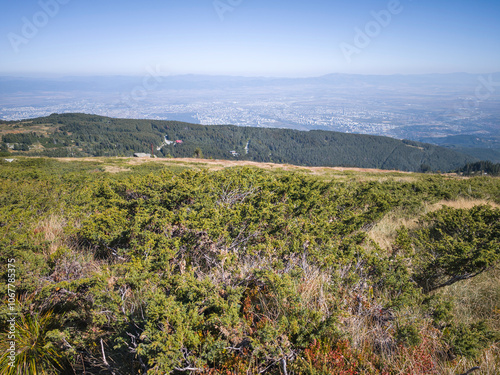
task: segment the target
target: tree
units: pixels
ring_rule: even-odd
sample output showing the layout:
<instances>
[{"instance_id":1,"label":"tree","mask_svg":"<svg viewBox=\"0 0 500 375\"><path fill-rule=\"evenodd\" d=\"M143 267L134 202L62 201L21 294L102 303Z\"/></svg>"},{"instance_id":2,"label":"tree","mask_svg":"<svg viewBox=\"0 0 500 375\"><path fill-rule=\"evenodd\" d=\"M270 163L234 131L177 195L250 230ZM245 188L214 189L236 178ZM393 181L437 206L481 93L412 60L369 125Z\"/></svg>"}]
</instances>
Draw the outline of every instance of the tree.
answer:
<instances>
[{"instance_id":1,"label":"tree","mask_svg":"<svg viewBox=\"0 0 500 375\"><path fill-rule=\"evenodd\" d=\"M420 168L420 172L425 173L432 172L432 168L427 164L421 164Z\"/></svg>"},{"instance_id":2,"label":"tree","mask_svg":"<svg viewBox=\"0 0 500 375\"><path fill-rule=\"evenodd\" d=\"M203 158L203 154L202 150L198 147L199 148L196 148L194 152L194 156L197 158Z\"/></svg>"}]
</instances>

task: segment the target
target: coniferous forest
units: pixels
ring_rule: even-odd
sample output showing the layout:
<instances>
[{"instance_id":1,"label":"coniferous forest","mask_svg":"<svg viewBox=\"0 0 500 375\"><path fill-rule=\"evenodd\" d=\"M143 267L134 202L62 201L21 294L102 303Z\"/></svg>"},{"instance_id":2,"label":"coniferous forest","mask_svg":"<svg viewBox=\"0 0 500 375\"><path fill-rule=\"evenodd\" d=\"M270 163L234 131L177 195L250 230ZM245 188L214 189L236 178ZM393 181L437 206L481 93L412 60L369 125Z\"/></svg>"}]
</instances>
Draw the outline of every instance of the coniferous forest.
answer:
<instances>
[{"instance_id":1,"label":"coniferous forest","mask_svg":"<svg viewBox=\"0 0 500 375\"><path fill-rule=\"evenodd\" d=\"M461 374L477 366L482 374L497 374L500 367L500 235L500 179L489 176L465 177L449 175L390 172L363 172L284 166L228 167L227 163L111 158L76 159L30 158L18 155L11 160L0 159L0 268L2 275L1 351L0 374L442 374ZM77 126L64 125L56 144L77 134ZM8 137L8 143L22 142Z\"/></svg>"},{"instance_id":2,"label":"coniferous forest","mask_svg":"<svg viewBox=\"0 0 500 375\"><path fill-rule=\"evenodd\" d=\"M0 122L1 135L0 151L35 156L64 157L101 156L120 156L129 157L136 153L153 153L158 157L199 157L264 162L285 163L308 166L339 166L423 172L432 171L454 171L469 163L480 162L477 158L442 147L406 140L398 140L385 137L314 130L305 132L287 129L255 128L226 125L207 126L171 121L118 119L84 114L55 114L46 117L16 122Z\"/></svg>"}]
</instances>

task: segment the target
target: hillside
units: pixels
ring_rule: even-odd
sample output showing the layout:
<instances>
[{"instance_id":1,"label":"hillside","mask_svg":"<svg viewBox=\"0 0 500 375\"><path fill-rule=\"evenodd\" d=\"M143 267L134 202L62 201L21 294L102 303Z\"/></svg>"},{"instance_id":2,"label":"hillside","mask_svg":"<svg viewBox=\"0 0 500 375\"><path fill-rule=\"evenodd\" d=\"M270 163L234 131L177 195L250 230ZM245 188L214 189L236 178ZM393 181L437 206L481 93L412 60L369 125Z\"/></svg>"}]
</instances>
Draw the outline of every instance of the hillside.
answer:
<instances>
[{"instance_id":1,"label":"hillside","mask_svg":"<svg viewBox=\"0 0 500 375\"><path fill-rule=\"evenodd\" d=\"M46 117L16 122L5 122L0 125L2 137L2 149L29 155L40 156L132 156L135 152L150 153L153 145L155 155L162 157L190 157L202 155L206 158L245 160L263 162L274 162L308 166L335 166L389 169L408 171L453 171L468 163L477 162L476 158L444 148L427 144L384 137L314 130L308 132L286 129L240 127L228 125L207 126L171 121L118 119L84 114L54 114Z\"/></svg>"},{"instance_id":2,"label":"hillside","mask_svg":"<svg viewBox=\"0 0 500 375\"><path fill-rule=\"evenodd\" d=\"M40 158L16 156L13 161L0 158L0 272L5 282L0 284L4 302L0 314L0 374L160 374L379 375L458 375L477 365L485 375L498 375L500 367L500 271L500 178L474 177L351 169L302 167L245 161L126 158Z\"/></svg>"}]
</instances>

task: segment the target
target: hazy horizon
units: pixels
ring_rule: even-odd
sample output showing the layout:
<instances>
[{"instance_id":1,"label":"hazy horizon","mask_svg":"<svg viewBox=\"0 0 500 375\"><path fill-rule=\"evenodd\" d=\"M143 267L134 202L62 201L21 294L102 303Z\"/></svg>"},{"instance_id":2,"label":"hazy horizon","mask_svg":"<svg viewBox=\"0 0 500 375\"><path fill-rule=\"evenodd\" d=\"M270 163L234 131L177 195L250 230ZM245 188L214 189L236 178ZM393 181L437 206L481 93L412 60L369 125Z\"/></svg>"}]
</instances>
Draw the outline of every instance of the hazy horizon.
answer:
<instances>
[{"instance_id":1,"label":"hazy horizon","mask_svg":"<svg viewBox=\"0 0 500 375\"><path fill-rule=\"evenodd\" d=\"M209 74L193 73L171 74L160 74L159 76L163 78L176 77L187 77L191 76L208 77L249 78L260 79L271 79L275 78L284 79L298 79L319 78L336 75L343 76L371 76L375 77L408 76L443 76L458 75L481 76L493 74L500 74L500 71L476 72L458 71L443 73L434 72L426 73L396 73L380 74L358 73L349 73L333 72L317 75L304 75L298 76L288 75L255 75L233 74ZM66 78L94 78L105 77L116 78L120 77L135 78L144 76L144 72L140 73L120 74L68 74L46 73L31 72L27 73L9 73L0 71L0 77L25 78L57 79Z\"/></svg>"}]
</instances>

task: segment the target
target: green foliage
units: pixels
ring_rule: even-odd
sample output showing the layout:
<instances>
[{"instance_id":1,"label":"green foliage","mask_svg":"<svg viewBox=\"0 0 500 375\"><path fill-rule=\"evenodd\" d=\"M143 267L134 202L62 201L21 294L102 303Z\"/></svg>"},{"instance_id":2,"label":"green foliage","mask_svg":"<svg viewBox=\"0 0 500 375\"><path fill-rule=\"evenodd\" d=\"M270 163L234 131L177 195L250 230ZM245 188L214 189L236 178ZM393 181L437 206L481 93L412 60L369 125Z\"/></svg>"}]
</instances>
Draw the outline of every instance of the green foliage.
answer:
<instances>
[{"instance_id":1,"label":"green foliage","mask_svg":"<svg viewBox=\"0 0 500 375\"><path fill-rule=\"evenodd\" d=\"M397 328L396 334L396 338L399 343L410 346L415 346L419 345L422 341L419 332L419 328L413 324L407 324Z\"/></svg>"},{"instance_id":2,"label":"green foliage","mask_svg":"<svg viewBox=\"0 0 500 375\"><path fill-rule=\"evenodd\" d=\"M52 311L42 313L32 313L26 312L16 317L15 330L15 339L11 340L7 339L7 334L2 339L2 343L0 347L2 350L2 355L0 358L0 374L16 374L23 375L28 374L39 375L52 374L62 369L62 356L56 345L49 338L49 331L54 319L54 315ZM9 342L15 342L15 355L14 366L10 366L9 353Z\"/></svg>"},{"instance_id":3,"label":"green foliage","mask_svg":"<svg viewBox=\"0 0 500 375\"><path fill-rule=\"evenodd\" d=\"M486 174L493 176L500 176L500 163L495 164L489 161L481 161L474 163L469 163L463 167L457 170L457 172L468 176L477 174L481 175Z\"/></svg>"},{"instance_id":4,"label":"green foliage","mask_svg":"<svg viewBox=\"0 0 500 375\"><path fill-rule=\"evenodd\" d=\"M194 155L197 158L203 158L203 153L201 149L202 148L197 147L195 150Z\"/></svg>"},{"instance_id":5,"label":"green foliage","mask_svg":"<svg viewBox=\"0 0 500 375\"><path fill-rule=\"evenodd\" d=\"M74 114L53 114L47 117L32 119L29 124L23 122L18 126L34 130L39 125L50 126L51 134L38 136L35 132L20 134L8 134L3 137L17 145L41 144L43 150L30 150L31 155L58 157L75 156L131 156L136 152L151 152L151 145L161 148L158 154L164 157L205 157L219 159L249 160L263 162L291 163L297 165L320 166L336 166L391 169L410 171L446 171L455 170L478 159L444 148L406 140L402 141L386 137L341 133L337 132L314 130L306 132L287 129L278 129L243 127L224 125L206 126L173 121L157 121L107 118L99 116L73 113ZM165 135L169 141L183 141L169 144L165 143ZM237 152L233 157L231 151Z\"/></svg>"},{"instance_id":6,"label":"green foliage","mask_svg":"<svg viewBox=\"0 0 500 375\"><path fill-rule=\"evenodd\" d=\"M500 258L500 209L493 209L489 206L479 206L471 209L459 209L445 208L427 215L423 220L424 228L415 232L414 241L418 262L416 263L415 278L425 291L430 291L476 276L497 264Z\"/></svg>"},{"instance_id":7,"label":"green foliage","mask_svg":"<svg viewBox=\"0 0 500 375\"><path fill-rule=\"evenodd\" d=\"M6 134L2 136L2 141L5 143L18 144L31 145L36 141L38 137L34 134L33 133L29 134L21 133L14 133L12 134Z\"/></svg>"},{"instance_id":8,"label":"green foliage","mask_svg":"<svg viewBox=\"0 0 500 375\"><path fill-rule=\"evenodd\" d=\"M423 302L427 309L429 314L431 317L435 326L439 328L443 328L451 324L454 317L452 313L453 308L453 304L448 300L444 300L436 295L431 295L426 297Z\"/></svg>"},{"instance_id":9,"label":"green foliage","mask_svg":"<svg viewBox=\"0 0 500 375\"><path fill-rule=\"evenodd\" d=\"M420 290L416 287L415 283L412 279L412 275L403 258L399 256L383 257L377 256L371 260L371 273L372 279L376 286L379 293L390 297L390 301L387 305L390 307L397 308L410 304L414 301L419 299L420 295Z\"/></svg>"},{"instance_id":10,"label":"green foliage","mask_svg":"<svg viewBox=\"0 0 500 375\"><path fill-rule=\"evenodd\" d=\"M484 207L464 211L447 209L425 216L417 229L402 228L387 252L366 235L387 213L401 212L410 217L422 214L422 205L459 197L499 199L499 183L496 179L476 178L465 180L439 176L413 175L410 182L398 176L372 179L365 175L336 175L332 178L282 171L276 172L253 168L231 168L224 170L197 170L177 166L162 170L157 163L143 164L113 175L103 172L108 166L123 167L125 162L113 159L71 163L48 159L18 157L15 163L0 165L0 276L7 280L7 259L16 259L16 290L18 297L29 293L31 303L22 309L23 320L18 320L26 342L35 342L34 351L26 350L18 358L40 373L90 373L153 374L197 372L210 374L231 373L325 373L365 374L413 373L395 365L408 354L425 362L425 369L432 369L438 352L447 344L457 355L481 352L480 339L495 340L493 334L472 320L463 326L454 321L451 302L422 292L421 275L427 282L438 276L446 281L449 273L492 267L498 239L498 210ZM429 322L439 342L429 345L425 332L420 332L420 323ZM457 251L430 257L443 241ZM459 249L471 249L478 258L469 259ZM7 325L4 311L0 316L0 330L5 331ZM471 347L460 341L461 334L471 338Z\"/></svg>"},{"instance_id":11,"label":"green foliage","mask_svg":"<svg viewBox=\"0 0 500 375\"><path fill-rule=\"evenodd\" d=\"M30 149L28 145L24 144L17 144L15 145L13 150L16 151L29 151Z\"/></svg>"},{"instance_id":12,"label":"green foliage","mask_svg":"<svg viewBox=\"0 0 500 375\"><path fill-rule=\"evenodd\" d=\"M476 322L478 323L467 324L461 323L445 329L444 334L444 339L450 346L453 354L472 358L476 358L480 353L481 349L487 348L495 338L495 334L488 329L484 322Z\"/></svg>"}]
</instances>

